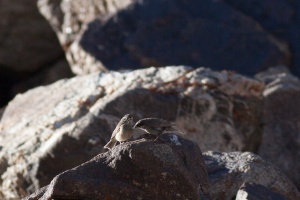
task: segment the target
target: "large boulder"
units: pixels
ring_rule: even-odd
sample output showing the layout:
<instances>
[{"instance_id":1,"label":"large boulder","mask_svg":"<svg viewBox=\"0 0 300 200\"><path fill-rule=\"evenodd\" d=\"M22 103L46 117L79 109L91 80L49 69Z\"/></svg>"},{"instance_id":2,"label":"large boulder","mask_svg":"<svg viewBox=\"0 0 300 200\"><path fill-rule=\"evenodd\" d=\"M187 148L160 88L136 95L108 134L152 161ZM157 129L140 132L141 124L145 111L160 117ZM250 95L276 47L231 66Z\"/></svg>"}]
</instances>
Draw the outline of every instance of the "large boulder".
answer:
<instances>
[{"instance_id":1,"label":"large boulder","mask_svg":"<svg viewBox=\"0 0 300 200\"><path fill-rule=\"evenodd\" d=\"M67 75L56 73L54 77L55 81L64 78L71 76L69 64L66 61L63 51L55 33L47 21L39 12L37 6L37 0L23 0L19 1L15 0L0 0L0 97L0 107L5 106L19 91L23 92L31 88L35 87L44 83L43 81L36 82L28 84L28 80L39 75L43 71L45 77L52 75L44 73L55 68L55 63L62 61L60 66L61 70L69 71ZM19 90L15 91L15 87L19 87Z\"/></svg>"},{"instance_id":2,"label":"large boulder","mask_svg":"<svg viewBox=\"0 0 300 200\"><path fill-rule=\"evenodd\" d=\"M194 141L204 150L235 151L247 150L257 151L262 133L260 125L262 114L262 92L264 88L264 84L252 79L227 71L217 72L202 68L194 69L190 67L180 66L177 67L151 68L129 72L96 73L59 81L51 85L34 89L19 95L5 108L0 124L0 144L2 149L0 153L0 167L1 177L0 194L5 198L18 198L33 192L37 189L48 184L58 174L90 159L102 151L102 148L109 139L116 124L123 115L131 112L136 120L146 117L157 117L176 122L179 129L188 133L183 136Z\"/></svg>"},{"instance_id":3,"label":"large boulder","mask_svg":"<svg viewBox=\"0 0 300 200\"><path fill-rule=\"evenodd\" d=\"M147 200L154 199L163 199L167 200L180 199L209 199L209 184L205 164L200 150L197 144L173 134L169 134L161 136L159 141L153 142L153 139L141 139L116 146L111 150L95 157L91 160L79 166L64 172L58 175L53 179L48 187L40 190L36 193L26 199L82 199L122 199L126 200L139 199L143 199Z\"/></svg>"},{"instance_id":4,"label":"large boulder","mask_svg":"<svg viewBox=\"0 0 300 200\"><path fill-rule=\"evenodd\" d=\"M77 74L85 74L98 70L131 68L135 69L143 67L173 65L207 66L216 69L225 69L235 70L244 74L254 74L264 68L278 64L290 64L290 52L286 43L279 40L269 33L255 21L221 1L202 0L198 1L192 0L177 1L169 0L164 1L156 0L144 0L140 1L134 0L119 1L113 0L92 1L68 0L39 0L38 4L41 12L48 20L56 32L62 44L65 48L68 60L72 67L73 72Z\"/></svg>"},{"instance_id":5,"label":"large boulder","mask_svg":"<svg viewBox=\"0 0 300 200\"><path fill-rule=\"evenodd\" d=\"M269 163L253 153L247 152L232 152L228 153L214 152L210 151L203 154L203 158L197 145L174 134L163 135L157 142L146 139L134 141L119 145L106 153L97 156L91 160L75 168L66 171L55 177L49 185L36 191L36 192L24 199L28 200L51 199L72 199L76 198L81 199L150 199L198 199L231 200L236 198L236 200L274 199L279 200L292 200L300 198L300 193L287 177ZM209 176L207 182L207 171Z\"/></svg>"},{"instance_id":6,"label":"large boulder","mask_svg":"<svg viewBox=\"0 0 300 200\"><path fill-rule=\"evenodd\" d=\"M11 71L20 72L33 72L47 64L48 64L57 60L64 54L54 32L51 27L37 9L36 0L26 0L18 1L0 0L0 15L0 69L6 68Z\"/></svg>"},{"instance_id":7,"label":"large boulder","mask_svg":"<svg viewBox=\"0 0 300 200\"><path fill-rule=\"evenodd\" d=\"M249 0L245 1L233 0L223 0L237 10L257 21L262 27L277 38L287 43L291 52L294 53L290 54L291 64L291 70L299 76L300 76L300 34L299 36L300 28L300 5L299 1L279 0L272 0L271 4L269 0Z\"/></svg>"},{"instance_id":8,"label":"large boulder","mask_svg":"<svg viewBox=\"0 0 300 200\"><path fill-rule=\"evenodd\" d=\"M208 151L203 154L209 177L211 191L210 191L212 199L221 200L229 200L237 198L237 200L242 200L242 190L245 190L245 185L247 191L251 185L257 185L255 192L251 191L252 195L254 194L259 195L259 192L264 191L266 196L272 194L275 196L280 196L292 200L300 199L300 193L290 180L281 172L281 168L277 168L257 155L249 152L231 152L227 153L223 152L216 152Z\"/></svg>"},{"instance_id":9,"label":"large boulder","mask_svg":"<svg viewBox=\"0 0 300 200\"><path fill-rule=\"evenodd\" d=\"M300 82L298 78L290 74L289 70L282 66L278 66L267 71L256 75L256 77L266 83L266 87L264 91L264 131L260 147L258 153L265 159L269 161L286 173L300 189L300 142L299 138L300 132Z\"/></svg>"},{"instance_id":10,"label":"large boulder","mask_svg":"<svg viewBox=\"0 0 300 200\"><path fill-rule=\"evenodd\" d=\"M280 194L276 192L274 192L270 190L264 186L257 184L249 183L245 182L240 188L236 196L236 200L285 200L289 199Z\"/></svg>"}]
</instances>

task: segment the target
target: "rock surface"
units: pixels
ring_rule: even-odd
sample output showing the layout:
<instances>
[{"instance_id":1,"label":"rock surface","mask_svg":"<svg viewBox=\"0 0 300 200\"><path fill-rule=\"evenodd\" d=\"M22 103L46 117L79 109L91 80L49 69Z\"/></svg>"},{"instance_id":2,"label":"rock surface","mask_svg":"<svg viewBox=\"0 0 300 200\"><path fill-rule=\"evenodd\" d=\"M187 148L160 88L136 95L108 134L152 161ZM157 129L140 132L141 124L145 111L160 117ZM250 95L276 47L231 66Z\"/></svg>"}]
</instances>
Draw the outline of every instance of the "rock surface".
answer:
<instances>
[{"instance_id":1,"label":"rock surface","mask_svg":"<svg viewBox=\"0 0 300 200\"><path fill-rule=\"evenodd\" d=\"M99 70L128 68L135 69L143 67L174 65L206 66L216 69L224 69L235 70L244 74L254 74L264 68L279 64L290 64L290 51L285 42L280 41L262 28L259 23L237 11L222 1L203 0L199 1L145 0L140 1L134 0L119 1L113 0L94 1L64 0L53 1L47 0L39 0L38 4L41 12L48 20L56 32L62 44L65 48L68 60L72 67L73 72L77 74L85 74Z\"/></svg>"},{"instance_id":2,"label":"rock surface","mask_svg":"<svg viewBox=\"0 0 300 200\"><path fill-rule=\"evenodd\" d=\"M123 72L97 73L59 81L49 86L40 87L18 96L7 106L0 123L0 144L2 148L0 155L1 186L0 191L6 199L24 196L49 183L53 177L65 170L76 166L90 159L102 151L102 148L109 139L110 135L119 119L126 113L132 113L136 120L147 117L157 117L176 122L179 129L188 132L184 137L188 138L199 144L201 148L205 150L234 151L247 150L255 151L260 143L257 139L261 137L262 131L258 126L261 120L261 98L264 85L257 81L227 71L216 72L203 68L194 69L184 66L176 67L151 68L129 72Z\"/></svg>"},{"instance_id":3,"label":"rock surface","mask_svg":"<svg viewBox=\"0 0 300 200\"><path fill-rule=\"evenodd\" d=\"M244 183L239 190L236 197L236 200L286 200L289 199L284 197L278 193L270 191L270 190L265 187L261 185L254 184L248 183Z\"/></svg>"},{"instance_id":4,"label":"rock surface","mask_svg":"<svg viewBox=\"0 0 300 200\"><path fill-rule=\"evenodd\" d=\"M299 138L300 128L300 83L299 79L289 73L287 69L280 66L261 73L255 76L266 83L266 87L264 93L264 131L261 144L259 150L259 154L265 159L269 161L278 167L290 177L300 189L300 142Z\"/></svg>"},{"instance_id":5,"label":"rock surface","mask_svg":"<svg viewBox=\"0 0 300 200\"><path fill-rule=\"evenodd\" d=\"M34 78L42 73L47 77L46 71L56 67L52 65L62 60L66 61L63 51L55 33L47 21L39 12L36 4L38 0L24 0L18 1L0 0L0 97L0 107L5 106L17 93L14 92L24 92L31 88L41 85L44 81L28 83L28 79L37 79L39 78ZM71 76L66 76L62 77L63 73L55 76L55 81L61 78L66 78ZM70 68L68 63L66 63L60 67L66 69ZM20 90L14 90L17 86Z\"/></svg>"},{"instance_id":6,"label":"rock surface","mask_svg":"<svg viewBox=\"0 0 300 200\"><path fill-rule=\"evenodd\" d=\"M6 68L11 71L20 72L33 72L45 65L50 63L56 60L62 56L63 52L54 32L38 10L36 5L37 1L31 0L13 1L5 0L1 0L0 3L0 57L0 68Z\"/></svg>"},{"instance_id":7,"label":"rock surface","mask_svg":"<svg viewBox=\"0 0 300 200\"><path fill-rule=\"evenodd\" d=\"M240 187L246 182L259 185L272 193L277 193L287 199L293 200L296 199L300 199L300 194L298 190L287 177L272 165L253 153L247 152L235 152L225 153L208 151L203 154L209 177L212 199L232 200L236 197Z\"/></svg>"},{"instance_id":8,"label":"rock surface","mask_svg":"<svg viewBox=\"0 0 300 200\"><path fill-rule=\"evenodd\" d=\"M250 17L255 20L266 30L277 38L288 43L289 48L292 53L291 56L291 69L299 78L300 72L300 35L298 34L300 31L300 1L278 0L273 0L271 4L269 0L250 0L246 1L232 0L223 0L227 3L244 14Z\"/></svg>"},{"instance_id":9,"label":"rock surface","mask_svg":"<svg viewBox=\"0 0 300 200\"><path fill-rule=\"evenodd\" d=\"M197 199L231 200L236 198L236 200L275 199L281 200L286 199L294 200L300 198L300 193L287 177L269 163L253 153L247 152L235 152L225 153L209 151L204 153L202 158L200 151L197 145L174 134L166 134L161 137L162 140L155 142L144 139L116 146L113 150L97 156L90 161L56 176L47 187L42 188L26 198L26 200L53 199L59 198L64 199L80 198L97 199L139 199L170 199ZM207 173L204 166L203 157L207 168L210 187L207 184ZM201 187L196 187L200 184Z\"/></svg>"},{"instance_id":10,"label":"rock surface","mask_svg":"<svg viewBox=\"0 0 300 200\"><path fill-rule=\"evenodd\" d=\"M141 139L116 146L111 150L97 156L90 161L70 170L65 171L54 178L46 190L39 191L39 194L44 193L41 199L72 199L76 198L85 199L126 199L130 200L135 199L197 199L205 199L209 197L209 187L206 168L201 152L197 144L173 134L166 134L161 136L159 142L153 142L155 136L150 139ZM37 194L33 194L29 199L36 198Z\"/></svg>"}]
</instances>

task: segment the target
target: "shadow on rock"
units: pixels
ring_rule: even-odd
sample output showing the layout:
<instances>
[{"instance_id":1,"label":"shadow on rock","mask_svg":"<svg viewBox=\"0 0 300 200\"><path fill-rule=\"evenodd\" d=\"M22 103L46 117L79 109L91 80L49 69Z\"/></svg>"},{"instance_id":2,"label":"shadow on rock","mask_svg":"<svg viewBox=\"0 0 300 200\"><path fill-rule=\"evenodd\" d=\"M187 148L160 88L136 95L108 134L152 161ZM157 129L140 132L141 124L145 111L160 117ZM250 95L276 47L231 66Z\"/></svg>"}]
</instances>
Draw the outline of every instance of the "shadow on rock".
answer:
<instances>
[{"instance_id":1,"label":"shadow on rock","mask_svg":"<svg viewBox=\"0 0 300 200\"><path fill-rule=\"evenodd\" d=\"M38 199L145 199L209 199L208 194L209 188L207 174L201 151L197 144L173 134L163 134L157 142L150 139L144 138L118 145L108 152L100 154L89 161L79 166L64 172L56 176L49 185L45 187L25 199L29 200Z\"/></svg>"}]
</instances>

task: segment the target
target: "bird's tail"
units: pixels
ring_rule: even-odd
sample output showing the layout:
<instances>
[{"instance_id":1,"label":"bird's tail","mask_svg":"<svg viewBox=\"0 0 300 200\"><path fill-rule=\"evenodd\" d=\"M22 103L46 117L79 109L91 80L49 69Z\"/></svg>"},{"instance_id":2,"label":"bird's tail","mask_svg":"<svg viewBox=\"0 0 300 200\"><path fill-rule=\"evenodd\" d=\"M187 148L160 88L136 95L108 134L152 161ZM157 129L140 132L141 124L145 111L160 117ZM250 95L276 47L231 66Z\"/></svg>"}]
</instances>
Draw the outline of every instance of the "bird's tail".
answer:
<instances>
[{"instance_id":1,"label":"bird's tail","mask_svg":"<svg viewBox=\"0 0 300 200\"><path fill-rule=\"evenodd\" d=\"M104 148L109 149L111 149L115 146L116 142L117 141L111 140L104 146Z\"/></svg>"}]
</instances>

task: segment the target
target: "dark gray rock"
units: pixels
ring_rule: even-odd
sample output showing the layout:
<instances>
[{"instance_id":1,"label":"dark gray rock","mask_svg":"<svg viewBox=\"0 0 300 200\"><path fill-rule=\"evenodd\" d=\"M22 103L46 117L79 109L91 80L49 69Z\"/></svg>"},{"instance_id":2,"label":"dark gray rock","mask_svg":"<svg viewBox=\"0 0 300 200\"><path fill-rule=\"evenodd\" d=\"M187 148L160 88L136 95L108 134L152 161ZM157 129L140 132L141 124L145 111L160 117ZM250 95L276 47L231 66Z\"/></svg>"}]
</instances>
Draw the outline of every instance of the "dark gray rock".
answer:
<instances>
[{"instance_id":1,"label":"dark gray rock","mask_svg":"<svg viewBox=\"0 0 300 200\"><path fill-rule=\"evenodd\" d=\"M119 1L114 0L92 1L83 3L77 0L70 1L64 0L51 1L47 0L39 0L39 9L52 25L60 39L62 46L66 46L67 57L74 73L79 74L84 74L98 70L110 69L114 70L127 68L134 69L143 67L173 65L207 66L216 69L228 69L237 71L244 74L252 75L267 67L278 64L288 64L290 56L289 48L284 42L280 41L263 29L257 22L237 11L222 1L200 0L202 1L186 0L173 1L147 0L139 1L135 0Z\"/></svg>"},{"instance_id":2,"label":"dark gray rock","mask_svg":"<svg viewBox=\"0 0 300 200\"><path fill-rule=\"evenodd\" d=\"M273 0L271 4L269 0L249 0L245 1L233 0L223 0L227 3L239 11L250 17L255 20L266 30L271 34L282 41L284 41L288 44L289 48L293 53L290 56L291 63L290 64L290 69L299 76L300 74L300 35L298 34L300 30L300 1L280 0Z\"/></svg>"},{"instance_id":3,"label":"dark gray rock","mask_svg":"<svg viewBox=\"0 0 300 200\"><path fill-rule=\"evenodd\" d=\"M36 5L37 0L27 0L17 1L1 0L0 13L0 69L5 68L11 71L18 72L34 72L44 66L54 62L63 56L63 51L51 27L39 12Z\"/></svg>"},{"instance_id":4,"label":"dark gray rock","mask_svg":"<svg viewBox=\"0 0 300 200\"><path fill-rule=\"evenodd\" d=\"M165 134L161 136L159 141L153 142L154 136L151 140L142 138L138 140L115 146L112 150L97 156L91 160L79 166L64 172L56 176L45 190L40 190L27 199L112 199L144 199L148 200L153 199L200 199L204 199L208 198L209 187L205 165L198 145L180 137L175 134ZM44 197L39 198L42 193Z\"/></svg>"},{"instance_id":5,"label":"dark gray rock","mask_svg":"<svg viewBox=\"0 0 300 200\"><path fill-rule=\"evenodd\" d=\"M54 79L54 81L48 82L48 84L60 79L70 77L61 73L52 74L51 73L47 74L46 71L53 71L58 69L53 65L62 60L66 62L63 50L54 32L49 24L39 12L36 4L38 0L26 0L18 1L0 0L0 97L0 107L4 106L19 92L24 92L31 88L44 84L46 84L44 80L37 81L37 76L41 76L42 72L45 80ZM61 68L71 71L68 63L62 63ZM35 79L35 81L30 81L31 79ZM47 76L53 76L50 78Z\"/></svg>"},{"instance_id":6,"label":"dark gray rock","mask_svg":"<svg viewBox=\"0 0 300 200\"><path fill-rule=\"evenodd\" d=\"M284 197L278 193L270 191L270 190L265 187L261 185L250 183L244 183L240 188L237 194L236 199L237 200L286 200L289 199Z\"/></svg>"},{"instance_id":7,"label":"dark gray rock","mask_svg":"<svg viewBox=\"0 0 300 200\"><path fill-rule=\"evenodd\" d=\"M286 199L295 200L300 198L300 193L290 180L281 171L281 170L274 167L268 162L264 160L260 157L250 152L231 152L227 153L223 152L214 152L211 151L203 153L208 172L212 199L221 200L230 200L236 197L240 187L246 182L255 184L264 187L271 192L277 193Z\"/></svg>"}]
</instances>

